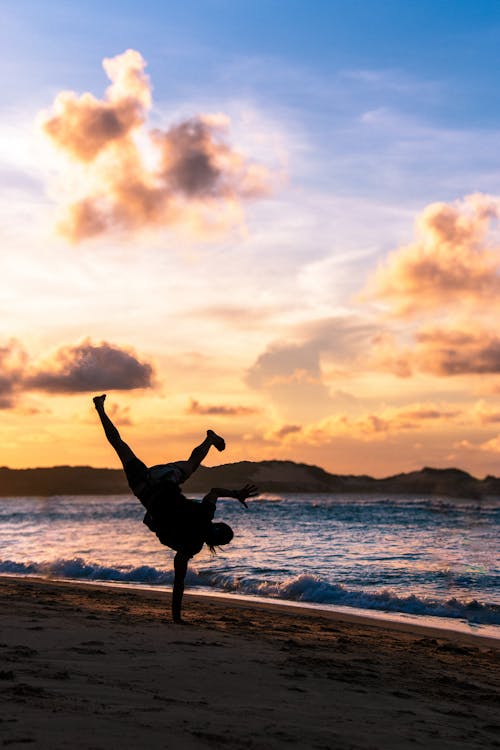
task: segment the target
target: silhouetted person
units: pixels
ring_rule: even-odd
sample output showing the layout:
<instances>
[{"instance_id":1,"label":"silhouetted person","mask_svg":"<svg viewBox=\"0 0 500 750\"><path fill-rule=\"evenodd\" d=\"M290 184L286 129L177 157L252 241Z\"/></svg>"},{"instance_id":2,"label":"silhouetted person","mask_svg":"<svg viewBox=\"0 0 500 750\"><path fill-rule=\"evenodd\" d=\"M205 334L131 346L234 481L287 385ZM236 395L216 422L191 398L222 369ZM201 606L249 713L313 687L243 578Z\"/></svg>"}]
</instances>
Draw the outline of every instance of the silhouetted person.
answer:
<instances>
[{"instance_id":1,"label":"silhouetted person","mask_svg":"<svg viewBox=\"0 0 500 750\"><path fill-rule=\"evenodd\" d=\"M144 522L157 536L161 543L175 550L174 567L175 572L172 601L172 615L175 622L182 622L181 610L185 579L189 559L200 552L205 542L215 552L215 547L227 544L233 539L233 531L226 523L213 523L217 499L222 497L235 498L246 508L246 498L257 496L258 492L254 485L248 484L239 491L213 487L200 503L187 498L182 494L179 485L186 481L200 465L212 446L222 452L225 448L225 441L210 429L201 444L195 447L188 459L155 466L148 468L121 438L119 432L105 412L104 405L105 395L94 397L93 401L108 440L115 450L122 463L130 488L146 509Z\"/></svg>"}]
</instances>

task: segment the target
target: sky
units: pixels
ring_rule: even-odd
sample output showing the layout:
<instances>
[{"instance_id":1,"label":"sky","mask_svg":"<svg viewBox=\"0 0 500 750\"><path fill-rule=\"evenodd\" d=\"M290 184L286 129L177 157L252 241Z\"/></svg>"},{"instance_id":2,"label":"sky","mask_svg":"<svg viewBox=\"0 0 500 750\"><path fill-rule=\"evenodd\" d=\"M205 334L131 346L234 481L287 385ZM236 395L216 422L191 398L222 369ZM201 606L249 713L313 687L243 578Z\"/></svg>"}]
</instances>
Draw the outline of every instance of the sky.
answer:
<instances>
[{"instance_id":1,"label":"sky","mask_svg":"<svg viewBox=\"0 0 500 750\"><path fill-rule=\"evenodd\" d=\"M315 0L202 0L88 3L6 1L2 4L0 154L0 409L1 465L16 467L67 465L119 466L101 431L90 398L105 391L108 408L124 439L147 464L186 458L210 427L226 437L227 451L210 453L206 463L277 459L316 464L334 473L383 476L428 466L457 466L477 476L500 475L500 230L500 137L499 120L500 8L496 0L402 3L397 0Z\"/></svg>"}]
</instances>

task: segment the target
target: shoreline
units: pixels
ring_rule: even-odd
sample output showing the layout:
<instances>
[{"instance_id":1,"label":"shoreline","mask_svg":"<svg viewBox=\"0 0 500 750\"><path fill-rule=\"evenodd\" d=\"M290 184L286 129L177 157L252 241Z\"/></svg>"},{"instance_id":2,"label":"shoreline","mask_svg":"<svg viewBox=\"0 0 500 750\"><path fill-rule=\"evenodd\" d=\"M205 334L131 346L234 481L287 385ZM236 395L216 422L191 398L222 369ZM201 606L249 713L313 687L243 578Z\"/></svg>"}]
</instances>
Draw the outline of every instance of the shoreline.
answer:
<instances>
[{"instance_id":1,"label":"shoreline","mask_svg":"<svg viewBox=\"0 0 500 750\"><path fill-rule=\"evenodd\" d=\"M4 576L0 577L0 616L2 621L0 713L5 744L31 743L39 750L103 750L108 747L201 750L224 746L237 750L336 748L340 750L405 750L419 745L429 750L479 749L499 747L500 655L496 645L466 636L421 631L291 606L239 601L189 594L185 607L186 625L173 624L169 616L170 594L74 582Z\"/></svg>"},{"instance_id":2,"label":"shoreline","mask_svg":"<svg viewBox=\"0 0 500 750\"><path fill-rule=\"evenodd\" d=\"M190 600L200 602L208 601L251 610L270 609L283 614L292 613L309 617L322 617L336 622L347 623L403 632L418 635L457 641L500 650L500 626L475 624L465 620L434 616L417 615L381 610L365 610L353 607L328 605L220 592L213 592L186 590L184 594L184 608L187 612ZM26 580L79 588L101 588L105 590L121 590L135 592L139 597L142 593L149 598L170 601L171 587L163 587L108 581L89 581L4 574L0 574L0 582L12 580L17 581Z\"/></svg>"}]
</instances>

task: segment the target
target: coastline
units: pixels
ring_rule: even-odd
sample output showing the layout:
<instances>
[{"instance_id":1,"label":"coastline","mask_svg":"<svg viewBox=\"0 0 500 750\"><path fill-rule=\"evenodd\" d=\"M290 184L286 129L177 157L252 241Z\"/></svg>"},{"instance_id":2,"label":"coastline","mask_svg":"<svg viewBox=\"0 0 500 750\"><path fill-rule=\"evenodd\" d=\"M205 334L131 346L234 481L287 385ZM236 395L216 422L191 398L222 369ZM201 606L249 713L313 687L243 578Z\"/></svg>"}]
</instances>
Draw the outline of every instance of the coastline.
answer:
<instances>
[{"instance_id":1,"label":"coastline","mask_svg":"<svg viewBox=\"0 0 500 750\"><path fill-rule=\"evenodd\" d=\"M170 595L163 592L61 581L3 576L0 580L2 622L2 723L7 743L32 742L38 748L103 748L108 746L202 748L221 746L256 749L289 747L404 748L421 744L427 748L481 748L498 746L498 701L500 697L500 656L497 643L473 635L417 629L411 625L272 602L248 601L188 593L185 604L186 626L172 624L169 618ZM88 726L94 732L89 745Z\"/></svg>"},{"instance_id":2,"label":"coastline","mask_svg":"<svg viewBox=\"0 0 500 750\"><path fill-rule=\"evenodd\" d=\"M291 461L270 459L259 461L242 461L212 466L201 465L195 474L186 481L184 488L189 493L204 493L209 486L235 486L249 482L257 485L262 493L348 494L429 496L478 502L492 498L500 499L500 478L490 475L479 479L460 469L453 467L438 468L426 467L417 470L380 477L357 475L333 474L318 466ZM130 494L122 468L104 468L64 465L43 467L19 468L0 467L0 493L2 497L20 496L99 495Z\"/></svg>"},{"instance_id":3,"label":"coastline","mask_svg":"<svg viewBox=\"0 0 500 750\"><path fill-rule=\"evenodd\" d=\"M307 617L319 616L337 622L342 622L410 633L417 635L442 638L500 650L500 626L479 624L458 618L410 614L403 612L372 609L365 609L347 606L309 602L224 592L215 590L199 590L195 589L186 589L184 593L185 608L189 608L189 602L208 602L239 608L247 608L252 610L267 609L275 610L277 615L295 613ZM12 580L16 581L31 580L42 583L53 583L65 586L100 588L107 590L122 590L134 592L139 596L162 601L170 601L171 586L142 584L113 581L85 580L29 575L0 574L0 582Z\"/></svg>"}]
</instances>

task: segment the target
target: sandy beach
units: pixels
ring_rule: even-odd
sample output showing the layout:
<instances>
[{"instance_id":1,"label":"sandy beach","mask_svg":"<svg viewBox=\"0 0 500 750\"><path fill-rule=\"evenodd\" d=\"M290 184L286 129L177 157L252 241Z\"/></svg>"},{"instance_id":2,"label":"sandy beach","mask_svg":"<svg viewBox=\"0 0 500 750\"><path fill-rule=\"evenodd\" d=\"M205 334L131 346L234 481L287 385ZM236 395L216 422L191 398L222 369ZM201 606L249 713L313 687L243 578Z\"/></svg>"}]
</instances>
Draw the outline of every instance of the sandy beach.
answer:
<instances>
[{"instance_id":1,"label":"sandy beach","mask_svg":"<svg viewBox=\"0 0 500 750\"><path fill-rule=\"evenodd\" d=\"M0 640L1 745L56 749L161 748L315 748L319 750L357 748L500 748L500 664L499 643L444 633L425 633L381 623L372 623L272 606L192 596L186 598L187 625L175 625L168 620L169 596L164 593L5 577L0 579L2 630Z\"/></svg>"}]
</instances>

